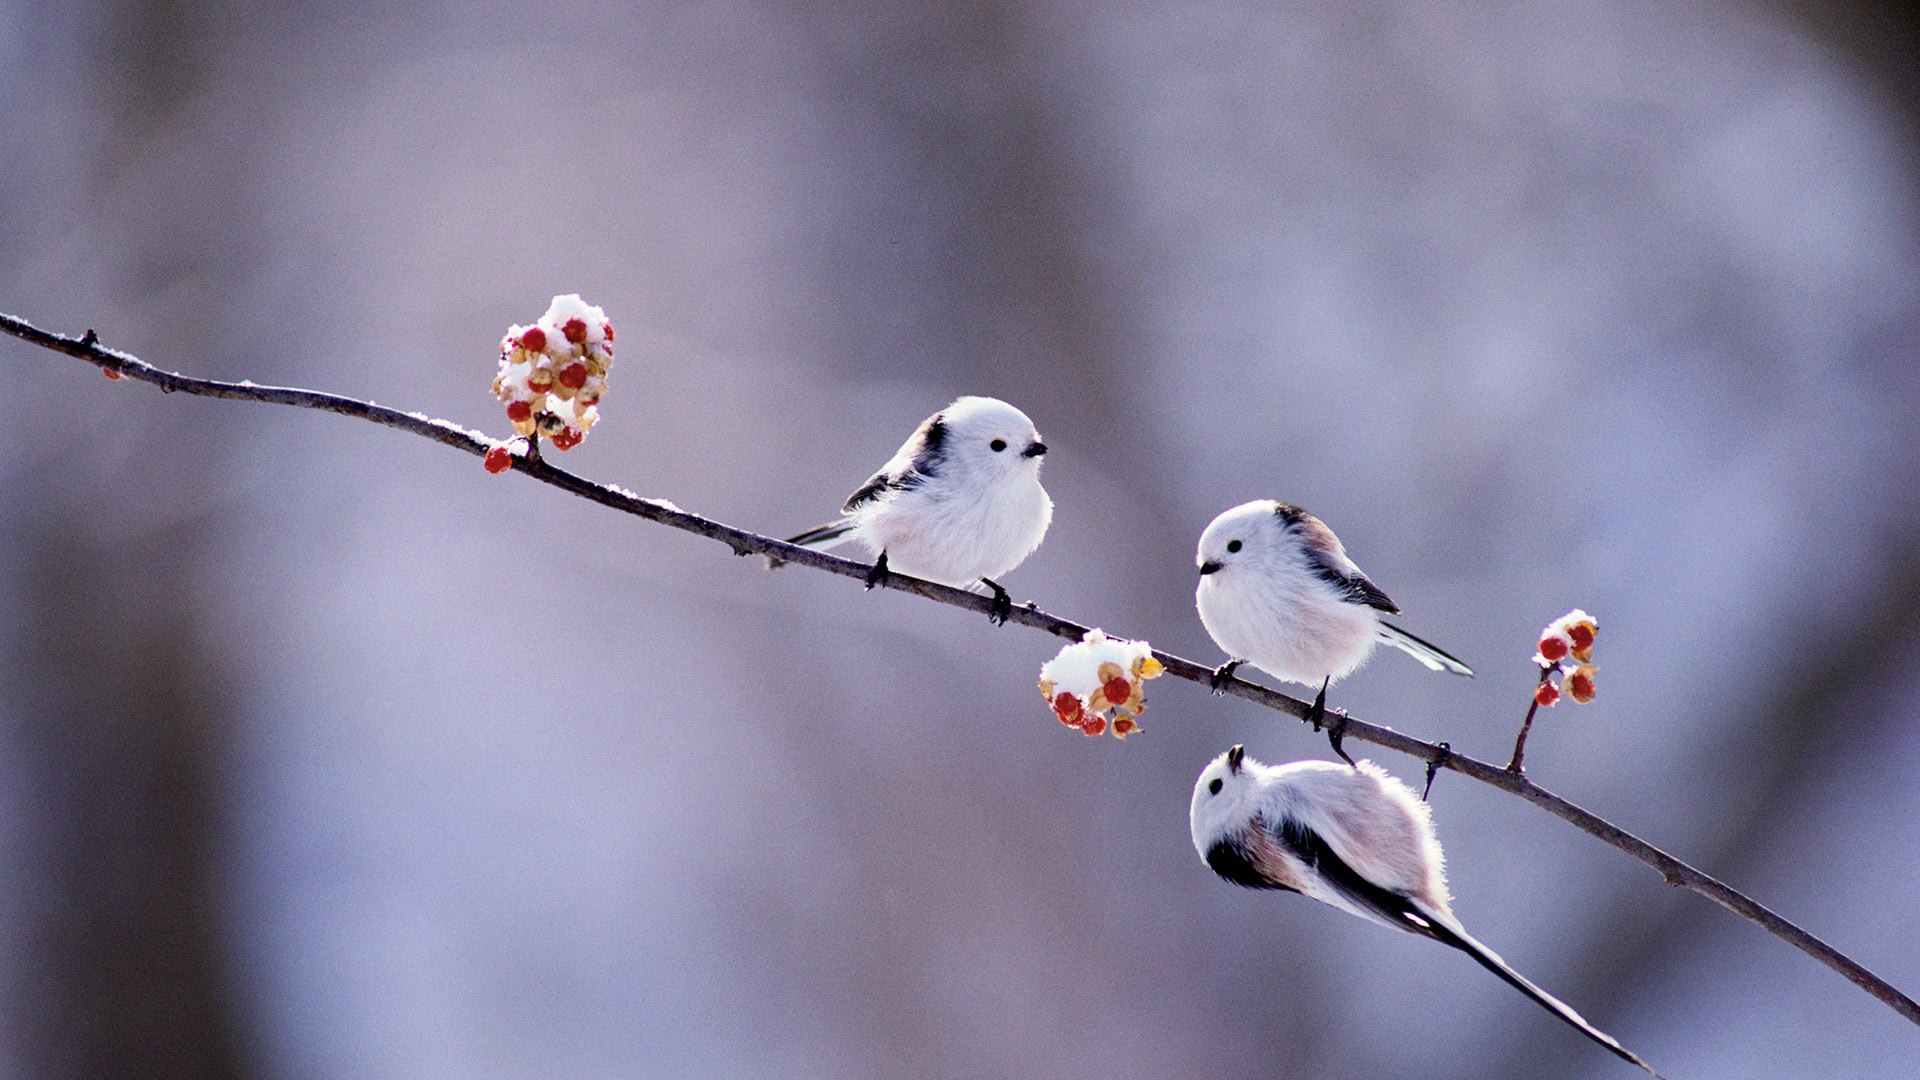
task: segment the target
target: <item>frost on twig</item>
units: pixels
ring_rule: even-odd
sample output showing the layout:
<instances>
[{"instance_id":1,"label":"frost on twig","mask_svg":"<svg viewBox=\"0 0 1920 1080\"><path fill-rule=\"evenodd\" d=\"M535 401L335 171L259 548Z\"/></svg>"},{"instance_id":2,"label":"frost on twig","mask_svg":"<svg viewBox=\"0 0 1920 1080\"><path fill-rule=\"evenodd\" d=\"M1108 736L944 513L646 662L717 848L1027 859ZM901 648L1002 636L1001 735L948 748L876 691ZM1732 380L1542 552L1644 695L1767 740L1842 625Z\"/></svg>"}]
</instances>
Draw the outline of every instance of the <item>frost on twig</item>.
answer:
<instances>
[{"instance_id":1,"label":"frost on twig","mask_svg":"<svg viewBox=\"0 0 1920 1080\"><path fill-rule=\"evenodd\" d=\"M1139 730L1138 718L1145 708L1144 681L1161 675L1164 669L1147 642L1112 639L1097 627L1087 632L1080 642L1064 646L1054 659L1041 666L1039 687L1064 725L1079 728L1086 736L1097 736L1110 729L1120 739Z\"/></svg>"}]
</instances>

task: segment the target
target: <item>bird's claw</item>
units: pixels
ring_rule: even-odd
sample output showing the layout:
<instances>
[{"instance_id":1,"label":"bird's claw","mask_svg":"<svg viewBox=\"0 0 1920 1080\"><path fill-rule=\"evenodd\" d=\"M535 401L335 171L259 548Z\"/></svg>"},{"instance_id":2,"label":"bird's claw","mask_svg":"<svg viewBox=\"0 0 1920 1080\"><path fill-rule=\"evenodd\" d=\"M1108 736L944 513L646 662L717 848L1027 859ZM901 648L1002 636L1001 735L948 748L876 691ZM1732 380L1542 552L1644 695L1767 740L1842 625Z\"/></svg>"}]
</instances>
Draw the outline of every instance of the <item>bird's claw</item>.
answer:
<instances>
[{"instance_id":1,"label":"bird's claw","mask_svg":"<svg viewBox=\"0 0 1920 1080\"><path fill-rule=\"evenodd\" d=\"M1233 671L1244 661L1238 660L1229 660L1214 671L1210 677L1209 682L1210 689L1215 696L1224 695L1227 684L1233 677Z\"/></svg>"},{"instance_id":2,"label":"bird's claw","mask_svg":"<svg viewBox=\"0 0 1920 1080\"><path fill-rule=\"evenodd\" d=\"M1332 749L1339 757L1350 765L1356 764L1343 748L1344 733L1349 719L1344 711L1327 712L1324 702L1330 677L1323 685L1307 712L1305 718L1317 732L1324 726Z\"/></svg>"},{"instance_id":3,"label":"bird's claw","mask_svg":"<svg viewBox=\"0 0 1920 1080\"><path fill-rule=\"evenodd\" d=\"M1421 797L1423 801L1427 801L1436 774L1445 764L1451 755L1450 743L1442 741L1436 744L1439 753L1426 764L1426 780Z\"/></svg>"},{"instance_id":4,"label":"bird's claw","mask_svg":"<svg viewBox=\"0 0 1920 1080\"><path fill-rule=\"evenodd\" d=\"M875 563L868 573L865 580L865 588L869 591L886 582L890 576L887 564L887 556L883 550L878 556Z\"/></svg>"},{"instance_id":5,"label":"bird's claw","mask_svg":"<svg viewBox=\"0 0 1920 1080\"><path fill-rule=\"evenodd\" d=\"M1013 605L1010 595L1003 587L988 578L983 577L979 580L993 591L993 601L988 615L990 622L995 625L1005 625L1011 613Z\"/></svg>"},{"instance_id":6,"label":"bird's claw","mask_svg":"<svg viewBox=\"0 0 1920 1080\"><path fill-rule=\"evenodd\" d=\"M1343 735L1349 719L1343 711L1335 711L1327 721L1327 730L1331 747L1338 757L1351 766L1356 764L1355 760L1343 750Z\"/></svg>"}]
</instances>

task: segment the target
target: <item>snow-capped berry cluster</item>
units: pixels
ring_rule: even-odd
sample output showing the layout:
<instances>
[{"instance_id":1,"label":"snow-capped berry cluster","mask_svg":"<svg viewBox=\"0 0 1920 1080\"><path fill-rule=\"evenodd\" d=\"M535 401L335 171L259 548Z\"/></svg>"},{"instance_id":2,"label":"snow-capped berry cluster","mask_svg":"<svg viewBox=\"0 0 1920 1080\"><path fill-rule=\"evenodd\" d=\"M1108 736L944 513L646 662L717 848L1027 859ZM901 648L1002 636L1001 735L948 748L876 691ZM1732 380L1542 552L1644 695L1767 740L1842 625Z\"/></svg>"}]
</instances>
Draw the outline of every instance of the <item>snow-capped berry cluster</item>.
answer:
<instances>
[{"instance_id":1,"label":"snow-capped berry cluster","mask_svg":"<svg viewBox=\"0 0 1920 1080\"><path fill-rule=\"evenodd\" d=\"M531 326L513 325L502 340L499 370L491 389L506 405L506 413L517 434L530 437L545 436L562 452L579 444L598 418L597 404L606 391L615 333L601 308L584 303L578 294L556 295L547 311Z\"/></svg>"},{"instance_id":2,"label":"snow-capped berry cluster","mask_svg":"<svg viewBox=\"0 0 1920 1080\"><path fill-rule=\"evenodd\" d=\"M1598 667L1592 663L1592 651L1597 633L1597 621L1581 609L1575 609L1551 623L1542 630L1534 662L1542 668L1542 678L1533 695L1537 704L1550 707L1557 703L1563 690L1579 704L1591 703L1596 696L1595 681ZM1560 676L1560 683L1554 681L1554 675Z\"/></svg>"},{"instance_id":3,"label":"snow-capped berry cluster","mask_svg":"<svg viewBox=\"0 0 1920 1080\"><path fill-rule=\"evenodd\" d=\"M1088 632L1079 643L1067 645L1041 668L1039 686L1062 724L1079 728L1086 736L1098 736L1110 729L1120 739L1139 730L1138 716L1145 710L1144 681L1159 676L1164 670L1148 643L1111 639L1097 628Z\"/></svg>"}]
</instances>

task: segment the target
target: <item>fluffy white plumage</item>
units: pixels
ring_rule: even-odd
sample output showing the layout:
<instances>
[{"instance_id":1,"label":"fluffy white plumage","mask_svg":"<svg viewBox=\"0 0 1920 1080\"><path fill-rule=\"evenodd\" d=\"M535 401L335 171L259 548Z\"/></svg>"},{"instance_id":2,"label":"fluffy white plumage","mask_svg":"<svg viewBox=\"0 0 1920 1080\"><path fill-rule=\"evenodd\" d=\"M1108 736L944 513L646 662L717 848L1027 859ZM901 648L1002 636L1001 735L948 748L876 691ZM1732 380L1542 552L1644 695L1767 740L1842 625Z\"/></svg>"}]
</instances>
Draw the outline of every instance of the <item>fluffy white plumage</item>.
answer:
<instances>
[{"instance_id":1,"label":"fluffy white plumage","mask_svg":"<svg viewBox=\"0 0 1920 1080\"><path fill-rule=\"evenodd\" d=\"M1297 823L1319 837L1364 879L1382 888L1416 900L1435 916L1452 918L1441 850L1428 807L1408 786L1373 762L1364 760L1352 765L1310 759L1272 767L1230 751L1217 757L1197 779L1190 808L1190 823L1196 850L1212 864L1211 850L1222 841L1241 836L1261 871L1282 885L1366 919L1402 930L1408 928L1334 887L1277 835L1287 823Z\"/></svg>"},{"instance_id":2,"label":"fluffy white plumage","mask_svg":"<svg viewBox=\"0 0 1920 1080\"><path fill-rule=\"evenodd\" d=\"M1444 858L1426 803L1402 782L1368 760L1349 765L1314 760L1269 767L1247 756L1237 745L1208 764L1197 778L1189 810L1192 840L1202 859L1222 878L1252 888L1295 891L1375 923L1433 939L1460 950L1611 1053L1657 1076L1650 1066L1572 1009L1514 971L1503 959L1468 934L1453 915L1445 881Z\"/></svg>"},{"instance_id":3,"label":"fluffy white plumage","mask_svg":"<svg viewBox=\"0 0 1920 1080\"><path fill-rule=\"evenodd\" d=\"M1396 645L1430 668L1471 676L1472 671L1457 659L1381 620L1381 612L1398 613L1398 607L1356 567L1331 529L1313 515L1290 504L1257 499L1223 512L1208 525L1200 538L1196 560L1201 574L1195 600L1204 627L1232 661L1247 661L1281 679L1318 687L1343 677L1359 666L1380 640Z\"/></svg>"},{"instance_id":4,"label":"fluffy white plumage","mask_svg":"<svg viewBox=\"0 0 1920 1080\"><path fill-rule=\"evenodd\" d=\"M793 543L824 547L855 538L882 561L875 580L892 571L961 588L991 580L1017 567L1039 546L1051 521L1052 503L1039 480L1041 460L1047 449L1030 419L1021 410L992 397L963 396L925 420L886 464L846 500L841 518L791 539Z\"/></svg>"}]
</instances>

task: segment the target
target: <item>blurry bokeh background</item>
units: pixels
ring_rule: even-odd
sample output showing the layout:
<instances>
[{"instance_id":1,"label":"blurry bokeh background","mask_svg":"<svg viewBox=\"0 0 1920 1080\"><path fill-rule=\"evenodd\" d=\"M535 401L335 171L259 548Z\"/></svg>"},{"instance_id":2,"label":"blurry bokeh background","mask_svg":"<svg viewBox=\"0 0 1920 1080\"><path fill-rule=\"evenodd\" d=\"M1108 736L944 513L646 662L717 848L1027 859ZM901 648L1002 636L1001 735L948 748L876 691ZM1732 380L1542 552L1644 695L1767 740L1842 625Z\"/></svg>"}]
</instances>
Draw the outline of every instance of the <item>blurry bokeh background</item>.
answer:
<instances>
[{"instance_id":1,"label":"blurry bokeh background","mask_svg":"<svg viewBox=\"0 0 1920 1080\"><path fill-rule=\"evenodd\" d=\"M1037 420L1058 515L1047 544L1007 580L1016 598L1216 663L1191 606L1193 540L1218 510L1253 497L1285 497L1322 515L1420 633L1479 668L1469 683L1384 652L1334 694L1354 714L1503 762L1532 684L1532 633L1573 605L1599 615L1600 702L1545 713L1526 759L1534 778L1753 894L1905 988L1920 992L1920 228L1912 12L1903 5L1563 3L737 3L383 6L0 2L0 308L194 374L323 388L506 432L488 389L499 333L569 291L607 308L620 339L604 420L566 467L777 535L821 521L931 411L963 392L1007 397ZM1086 740L1053 721L1033 682L1057 640L805 570L771 575L714 544L607 512L420 440L326 414L161 395L5 338L0 475L0 1076L37 1077L1622 1077L1630 1072L1456 954L1301 900L1225 886L1190 850L1185 807L1199 767L1233 741L1272 761L1327 753L1294 721L1162 679L1138 738ZM1432 795L1464 923L1674 1078L1915 1077L1920 1031L1810 959L1517 799L1444 775Z\"/></svg>"}]
</instances>

